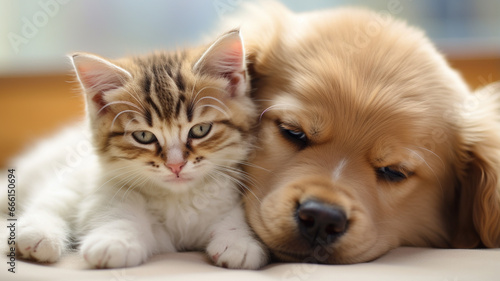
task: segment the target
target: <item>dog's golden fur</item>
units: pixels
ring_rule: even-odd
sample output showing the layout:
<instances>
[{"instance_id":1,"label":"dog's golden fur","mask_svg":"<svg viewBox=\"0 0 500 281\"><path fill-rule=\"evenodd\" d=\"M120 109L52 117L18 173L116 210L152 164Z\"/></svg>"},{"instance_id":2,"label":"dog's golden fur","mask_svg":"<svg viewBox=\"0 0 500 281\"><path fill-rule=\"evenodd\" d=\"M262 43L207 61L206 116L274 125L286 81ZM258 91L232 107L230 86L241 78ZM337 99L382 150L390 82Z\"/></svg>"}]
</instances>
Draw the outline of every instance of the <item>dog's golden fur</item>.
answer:
<instances>
[{"instance_id":1,"label":"dog's golden fur","mask_svg":"<svg viewBox=\"0 0 500 281\"><path fill-rule=\"evenodd\" d=\"M258 149L247 171L253 180L248 181L251 192L245 196L248 219L256 232L278 259L286 261L311 261L323 263L354 263L372 260L401 245L441 247L500 247L500 150L499 101L500 85L492 85L472 94L457 73L452 70L422 32L388 16L360 9L342 9L302 14L295 14L275 5L270 9L256 13L253 24L243 25L242 30L250 56L256 98L262 112L258 134L259 138ZM298 226L297 207L307 200L319 201L328 205L339 206L345 213L347 222L346 231L331 243L309 242L301 234ZM305 133L307 140L298 144L284 132ZM384 166L392 172L388 176L380 172Z\"/></svg>"}]
</instances>

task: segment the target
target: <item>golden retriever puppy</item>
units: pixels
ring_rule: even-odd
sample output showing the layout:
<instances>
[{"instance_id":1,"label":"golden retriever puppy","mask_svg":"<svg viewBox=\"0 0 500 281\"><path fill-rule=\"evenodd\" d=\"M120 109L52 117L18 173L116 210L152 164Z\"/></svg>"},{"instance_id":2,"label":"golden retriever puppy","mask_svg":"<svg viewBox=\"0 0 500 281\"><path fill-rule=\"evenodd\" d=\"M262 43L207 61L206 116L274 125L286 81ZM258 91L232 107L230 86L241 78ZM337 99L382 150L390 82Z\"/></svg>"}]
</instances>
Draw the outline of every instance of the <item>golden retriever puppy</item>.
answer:
<instances>
[{"instance_id":1,"label":"golden retriever puppy","mask_svg":"<svg viewBox=\"0 0 500 281\"><path fill-rule=\"evenodd\" d=\"M243 24L242 31L248 51L254 80L255 96L262 112L258 132L258 148L247 170L249 191L245 197L248 219L255 231L279 260L342 264L370 261L401 245L464 248L500 246L500 125L499 104L500 84L493 85L473 94L457 73L452 69L422 32L384 14L351 8L299 14L294 14L279 5L257 13L252 22Z\"/></svg>"}]
</instances>

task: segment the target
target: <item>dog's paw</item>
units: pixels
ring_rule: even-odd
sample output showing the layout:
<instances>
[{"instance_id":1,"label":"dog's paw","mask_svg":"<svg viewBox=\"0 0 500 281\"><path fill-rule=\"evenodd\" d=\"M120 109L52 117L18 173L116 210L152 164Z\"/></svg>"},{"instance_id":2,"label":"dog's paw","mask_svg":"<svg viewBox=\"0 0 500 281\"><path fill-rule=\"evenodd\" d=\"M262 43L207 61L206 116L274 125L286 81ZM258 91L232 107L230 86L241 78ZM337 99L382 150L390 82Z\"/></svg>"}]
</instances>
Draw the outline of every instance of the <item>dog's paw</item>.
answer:
<instances>
[{"instance_id":1,"label":"dog's paw","mask_svg":"<svg viewBox=\"0 0 500 281\"><path fill-rule=\"evenodd\" d=\"M33 260L39 262L45 262L52 263L57 261L60 257L66 245L65 240L66 239L65 235L45 229L41 229L33 226L24 226L26 227L20 228L16 242L16 250L21 258Z\"/></svg>"},{"instance_id":2,"label":"dog's paw","mask_svg":"<svg viewBox=\"0 0 500 281\"><path fill-rule=\"evenodd\" d=\"M216 265L227 268L242 269L257 269L267 264L269 258L267 252L262 245L262 244L250 236L239 237L233 236L218 235L214 237L206 249L207 253Z\"/></svg>"},{"instance_id":3,"label":"dog's paw","mask_svg":"<svg viewBox=\"0 0 500 281\"><path fill-rule=\"evenodd\" d=\"M85 260L93 267L98 268L113 268L130 267L140 265L148 258L148 254L145 248L139 243L130 239L126 239L120 238L120 235L114 236L104 235L98 235L94 234L94 235L86 237L81 244L81 251Z\"/></svg>"}]
</instances>

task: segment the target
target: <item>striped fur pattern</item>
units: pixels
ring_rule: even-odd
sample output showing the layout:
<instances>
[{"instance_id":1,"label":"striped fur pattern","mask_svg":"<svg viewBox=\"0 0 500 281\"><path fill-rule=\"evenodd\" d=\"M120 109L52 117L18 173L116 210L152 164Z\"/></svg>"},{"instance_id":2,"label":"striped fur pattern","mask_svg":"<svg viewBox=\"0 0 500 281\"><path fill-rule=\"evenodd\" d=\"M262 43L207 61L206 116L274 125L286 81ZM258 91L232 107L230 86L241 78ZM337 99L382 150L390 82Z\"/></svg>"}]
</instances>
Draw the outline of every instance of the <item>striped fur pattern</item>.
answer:
<instances>
[{"instance_id":1,"label":"striped fur pattern","mask_svg":"<svg viewBox=\"0 0 500 281\"><path fill-rule=\"evenodd\" d=\"M225 34L208 47L188 49L175 52L159 52L143 56L111 61L95 55L82 53L74 54L71 58L86 99L89 135L92 139L93 149L83 162L60 178L32 176L22 189L25 194L32 195L19 222L24 226L18 236L19 256L42 262L55 262L67 247L71 238L76 240L83 257L91 267L110 268L137 266L154 254L188 250L201 250L206 252L217 266L252 269L265 265L268 259L266 252L247 225L241 203L241 181L244 175L240 168L244 164L252 147L250 132L256 119L256 109L250 97L243 44L238 31L232 31ZM76 127L46 142L18 162L27 175L50 175L51 171L42 170L67 157L67 153L61 147L69 146L78 148L83 137L80 129Z\"/></svg>"},{"instance_id":2,"label":"striped fur pattern","mask_svg":"<svg viewBox=\"0 0 500 281\"><path fill-rule=\"evenodd\" d=\"M178 150L186 164L185 169L204 169L210 165L217 165L235 167L234 163L246 158L251 145L250 131L254 125L255 115L254 105L246 94L232 98L226 90L227 79L209 75L197 75L192 71L194 55L185 51L172 53L158 53L143 57L137 57L121 63L130 70L134 79L124 85L122 89L105 97L105 101L98 110L94 135L97 149L101 152L106 162L112 165L122 163L138 165L156 174L166 173L163 163L168 162L169 149ZM159 141L149 145L143 145L132 140L134 131L151 131ZM199 139L189 137L190 128L198 124L211 124L211 129L206 137ZM175 192L185 188L165 186Z\"/></svg>"}]
</instances>

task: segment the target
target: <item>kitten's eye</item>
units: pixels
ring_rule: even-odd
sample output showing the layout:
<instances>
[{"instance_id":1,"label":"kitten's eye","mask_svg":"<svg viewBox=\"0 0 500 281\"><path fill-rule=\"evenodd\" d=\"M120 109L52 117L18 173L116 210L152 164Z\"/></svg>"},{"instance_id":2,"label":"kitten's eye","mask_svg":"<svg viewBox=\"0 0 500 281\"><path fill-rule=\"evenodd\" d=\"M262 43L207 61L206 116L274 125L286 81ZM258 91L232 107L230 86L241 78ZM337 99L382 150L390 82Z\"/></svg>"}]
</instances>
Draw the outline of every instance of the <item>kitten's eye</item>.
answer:
<instances>
[{"instance_id":1,"label":"kitten's eye","mask_svg":"<svg viewBox=\"0 0 500 281\"><path fill-rule=\"evenodd\" d=\"M385 167L381 167L376 169L377 176L381 179L392 182L400 182L408 178L412 173L403 171L393 167L389 166Z\"/></svg>"},{"instance_id":2,"label":"kitten's eye","mask_svg":"<svg viewBox=\"0 0 500 281\"><path fill-rule=\"evenodd\" d=\"M190 138L194 138L197 139L205 137L210 131L212 127L212 124L208 123L201 123L203 124L198 124L194 126L190 129L189 136Z\"/></svg>"},{"instance_id":3,"label":"kitten's eye","mask_svg":"<svg viewBox=\"0 0 500 281\"><path fill-rule=\"evenodd\" d=\"M279 127L281 134L288 140L299 146L302 149L306 147L308 143L308 139L306 134L302 131L298 129L293 128L293 129L283 124L280 124Z\"/></svg>"},{"instance_id":4,"label":"kitten's eye","mask_svg":"<svg viewBox=\"0 0 500 281\"><path fill-rule=\"evenodd\" d=\"M150 144L156 141L157 140L156 136L152 133L148 131L136 131L132 133L133 138L138 142L142 144Z\"/></svg>"}]
</instances>

